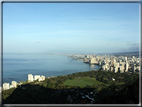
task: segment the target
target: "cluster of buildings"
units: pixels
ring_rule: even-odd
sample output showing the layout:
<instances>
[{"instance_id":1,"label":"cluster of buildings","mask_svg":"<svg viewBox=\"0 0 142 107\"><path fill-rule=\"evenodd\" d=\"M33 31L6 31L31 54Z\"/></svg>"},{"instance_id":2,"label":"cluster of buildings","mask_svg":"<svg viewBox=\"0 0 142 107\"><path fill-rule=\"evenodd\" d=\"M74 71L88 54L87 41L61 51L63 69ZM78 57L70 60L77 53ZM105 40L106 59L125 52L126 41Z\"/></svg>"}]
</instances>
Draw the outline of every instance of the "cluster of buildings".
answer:
<instances>
[{"instance_id":1,"label":"cluster of buildings","mask_svg":"<svg viewBox=\"0 0 142 107\"><path fill-rule=\"evenodd\" d=\"M118 72L122 73L130 71L133 72L140 71L140 67L139 63L140 59L135 57L135 56L130 57L124 56L120 56L118 57L111 55L112 56L108 55L74 55L71 57L75 57L82 58L84 63L95 64L96 64L100 65L103 70L107 71L111 71L115 73Z\"/></svg>"},{"instance_id":2,"label":"cluster of buildings","mask_svg":"<svg viewBox=\"0 0 142 107\"><path fill-rule=\"evenodd\" d=\"M38 75L34 75L34 79L32 74L28 74L28 82L32 82L36 80L40 81L44 81L45 80L45 76L41 75L43 76Z\"/></svg>"},{"instance_id":3,"label":"cluster of buildings","mask_svg":"<svg viewBox=\"0 0 142 107\"><path fill-rule=\"evenodd\" d=\"M129 57L119 56L121 57L116 58L118 57L108 58L105 59L101 62L99 62L99 65L101 65L103 70L112 71L115 73L118 72L122 73L130 71L135 72L137 71L135 70L140 71L139 60L139 58L135 58L134 55L131 59L130 57L128 58Z\"/></svg>"},{"instance_id":4,"label":"cluster of buildings","mask_svg":"<svg viewBox=\"0 0 142 107\"><path fill-rule=\"evenodd\" d=\"M12 81L10 85L10 83L3 83L3 90L7 90L11 88L16 88L18 84L17 83L16 81Z\"/></svg>"},{"instance_id":5,"label":"cluster of buildings","mask_svg":"<svg viewBox=\"0 0 142 107\"><path fill-rule=\"evenodd\" d=\"M21 82L19 83L15 82L17 81L12 81L10 85L10 83L3 83L3 87L4 88L0 87L0 92L3 90L7 90L13 88L17 88L17 85L21 85L22 83ZM36 80L40 81L44 81L45 80L45 76L41 75L43 76L38 75L34 75L34 79L32 74L28 74L28 82L32 82Z\"/></svg>"}]
</instances>

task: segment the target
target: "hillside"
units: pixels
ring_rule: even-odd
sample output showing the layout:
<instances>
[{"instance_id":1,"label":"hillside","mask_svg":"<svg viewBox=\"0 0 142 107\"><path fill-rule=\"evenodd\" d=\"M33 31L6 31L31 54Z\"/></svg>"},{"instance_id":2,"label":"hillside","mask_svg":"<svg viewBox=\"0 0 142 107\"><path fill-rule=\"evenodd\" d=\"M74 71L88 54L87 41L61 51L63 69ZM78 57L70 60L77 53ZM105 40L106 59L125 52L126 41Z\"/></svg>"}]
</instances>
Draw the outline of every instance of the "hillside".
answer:
<instances>
[{"instance_id":1,"label":"hillside","mask_svg":"<svg viewBox=\"0 0 142 107\"><path fill-rule=\"evenodd\" d=\"M104 104L113 104L117 103L122 104L137 104L139 101L138 94L139 96L139 81L138 74L119 73L115 73L98 70L96 71L90 71L75 73L63 76L59 76L48 79L47 77L44 82L38 82L36 81L28 83L26 82L20 86L19 85L16 89L14 88L7 90L3 91L3 100L3 104L55 104ZM112 78L115 78L115 81L112 80ZM85 82L82 85L81 82ZM90 84L86 83L89 82Z\"/></svg>"}]
</instances>

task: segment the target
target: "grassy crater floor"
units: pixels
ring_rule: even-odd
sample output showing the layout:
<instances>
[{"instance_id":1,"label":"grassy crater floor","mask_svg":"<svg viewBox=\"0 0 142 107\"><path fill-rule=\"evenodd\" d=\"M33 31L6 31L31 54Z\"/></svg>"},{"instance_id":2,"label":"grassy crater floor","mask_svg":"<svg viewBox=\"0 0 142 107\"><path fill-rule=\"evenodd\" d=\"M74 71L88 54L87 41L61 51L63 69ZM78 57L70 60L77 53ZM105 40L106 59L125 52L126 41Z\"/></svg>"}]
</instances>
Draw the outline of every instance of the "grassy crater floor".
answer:
<instances>
[{"instance_id":1,"label":"grassy crater floor","mask_svg":"<svg viewBox=\"0 0 142 107\"><path fill-rule=\"evenodd\" d=\"M82 88L87 86L85 85L89 85L88 86L101 84L108 85L106 84L105 84L102 82L96 80L96 78L84 77L83 78L79 78L71 80L70 79L66 80L63 84L65 87L65 85L74 86L78 86Z\"/></svg>"}]
</instances>

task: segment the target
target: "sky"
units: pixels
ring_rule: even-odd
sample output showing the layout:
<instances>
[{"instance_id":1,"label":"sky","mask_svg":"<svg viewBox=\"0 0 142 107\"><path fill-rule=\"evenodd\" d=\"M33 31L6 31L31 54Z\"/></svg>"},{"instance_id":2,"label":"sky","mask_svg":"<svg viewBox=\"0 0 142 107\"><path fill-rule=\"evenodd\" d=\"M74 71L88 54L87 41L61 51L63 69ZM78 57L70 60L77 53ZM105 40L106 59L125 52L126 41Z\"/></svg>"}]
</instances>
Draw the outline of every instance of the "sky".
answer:
<instances>
[{"instance_id":1,"label":"sky","mask_svg":"<svg viewBox=\"0 0 142 107\"><path fill-rule=\"evenodd\" d=\"M61 52L74 53L105 53L126 52L139 51L140 36L139 23L139 3L3 3L3 53L46 53L55 52L63 53Z\"/></svg>"}]
</instances>

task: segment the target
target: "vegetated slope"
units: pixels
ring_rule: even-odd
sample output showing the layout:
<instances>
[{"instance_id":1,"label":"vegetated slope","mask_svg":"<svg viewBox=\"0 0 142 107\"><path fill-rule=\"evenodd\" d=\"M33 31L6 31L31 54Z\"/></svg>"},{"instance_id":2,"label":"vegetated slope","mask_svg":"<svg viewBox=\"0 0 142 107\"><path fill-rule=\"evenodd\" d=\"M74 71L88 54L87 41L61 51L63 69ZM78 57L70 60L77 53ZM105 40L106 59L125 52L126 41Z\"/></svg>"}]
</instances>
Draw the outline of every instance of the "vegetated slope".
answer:
<instances>
[{"instance_id":1,"label":"vegetated slope","mask_svg":"<svg viewBox=\"0 0 142 107\"><path fill-rule=\"evenodd\" d=\"M96 94L95 101L94 103L99 104L139 104L139 78L136 79L138 80L135 80L132 84L128 85L127 84L120 86L122 87L115 85L117 84L114 84L110 86L107 88L102 89L99 93Z\"/></svg>"},{"instance_id":2,"label":"vegetated slope","mask_svg":"<svg viewBox=\"0 0 142 107\"><path fill-rule=\"evenodd\" d=\"M133 103L137 103L138 101L138 74L133 74L125 73L119 74L121 73L115 73L98 70L96 71L90 71L75 73L64 76L59 76L48 79L47 77L45 81L38 83L37 82L37 81L29 83L26 83L22 85L15 89L14 88L7 90L3 91L3 97L2 95L3 100L3 104L74 104L72 103L78 104L82 103L86 104L90 104L94 103L99 104L99 103L110 104L118 103L120 104L125 103L123 104ZM76 80L79 82L85 81L85 85L81 84L81 86L80 86L76 84L73 85L73 80L74 82ZM67 81L72 81L72 83L64 85ZM112 77L115 78L115 81L112 81ZM89 86L86 86L87 82L88 83L90 82ZM88 98L88 96L92 98L92 100ZM98 95L94 93L99 92ZM134 97L136 99L133 99L133 95ZM93 93L94 94L89 94L89 93ZM86 97L84 99L83 95L84 96ZM121 84L124 83L126 84ZM85 96L88 95L87 97Z\"/></svg>"}]
</instances>

